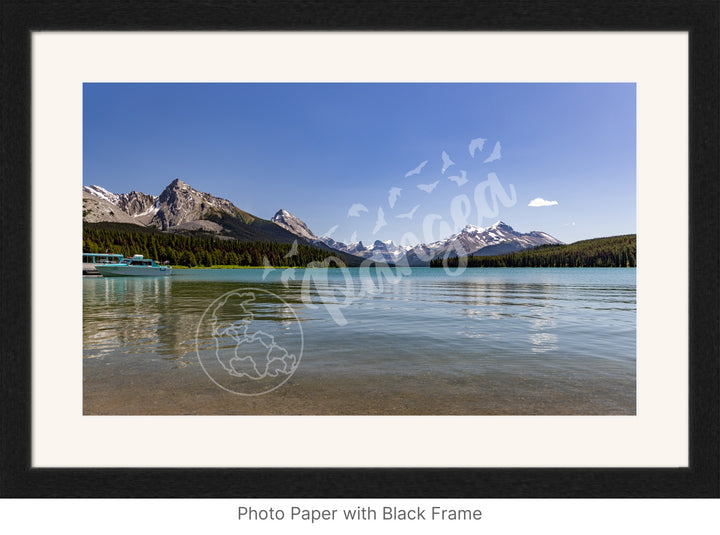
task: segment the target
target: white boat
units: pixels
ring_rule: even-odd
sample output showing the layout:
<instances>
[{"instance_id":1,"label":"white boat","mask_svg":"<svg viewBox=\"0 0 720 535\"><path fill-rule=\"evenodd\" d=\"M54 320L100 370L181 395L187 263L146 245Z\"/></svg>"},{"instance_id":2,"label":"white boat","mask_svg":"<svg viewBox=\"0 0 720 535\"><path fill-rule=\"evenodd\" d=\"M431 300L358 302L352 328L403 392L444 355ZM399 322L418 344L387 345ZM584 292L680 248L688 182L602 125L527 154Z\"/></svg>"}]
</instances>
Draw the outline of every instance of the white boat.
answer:
<instances>
[{"instance_id":1,"label":"white boat","mask_svg":"<svg viewBox=\"0 0 720 535\"><path fill-rule=\"evenodd\" d=\"M100 274L106 277L127 277L138 276L142 277L153 276L167 276L171 274L171 267L168 265L158 265L154 260L144 258L143 255L135 255L131 258L126 258L117 263L111 264L96 265L95 267Z\"/></svg>"},{"instance_id":2,"label":"white boat","mask_svg":"<svg viewBox=\"0 0 720 535\"><path fill-rule=\"evenodd\" d=\"M121 262L124 258L122 254L83 253L83 275L97 275L101 274L95 268L96 265L111 264L116 264Z\"/></svg>"}]
</instances>

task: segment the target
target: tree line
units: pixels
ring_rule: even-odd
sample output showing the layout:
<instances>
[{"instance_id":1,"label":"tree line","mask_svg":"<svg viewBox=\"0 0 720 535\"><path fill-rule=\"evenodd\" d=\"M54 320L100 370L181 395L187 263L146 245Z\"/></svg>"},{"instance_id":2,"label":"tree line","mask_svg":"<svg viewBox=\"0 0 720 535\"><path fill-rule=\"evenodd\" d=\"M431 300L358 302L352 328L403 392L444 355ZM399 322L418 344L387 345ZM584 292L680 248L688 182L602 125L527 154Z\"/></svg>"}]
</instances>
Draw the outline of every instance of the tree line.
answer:
<instances>
[{"instance_id":1,"label":"tree line","mask_svg":"<svg viewBox=\"0 0 720 535\"><path fill-rule=\"evenodd\" d=\"M543 245L529 250L493 256L482 256L472 255L467 257L467 267L636 267L636 234L626 235L585 240L566 245ZM431 267L442 267L446 265L454 269L459 266L459 257L437 258L431 261Z\"/></svg>"},{"instance_id":2,"label":"tree line","mask_svg":"<svg viewBox=\"0 0 720 535\"><path fill-rule=\"evenodd\" d=\"M323 262L333 253L302 244L263 242L245 242L208 236L194 236L160 232L140 227L129 229L128 225L116 224L93 224L85 223L83 227L83 251L90 253L111 253L122 254L126 257L139 254L161 263L166 261L173 265L192 267L231 266L264 266L266 261L273 266L303 267L312 262Z\"/></svg>"}]
</instances>

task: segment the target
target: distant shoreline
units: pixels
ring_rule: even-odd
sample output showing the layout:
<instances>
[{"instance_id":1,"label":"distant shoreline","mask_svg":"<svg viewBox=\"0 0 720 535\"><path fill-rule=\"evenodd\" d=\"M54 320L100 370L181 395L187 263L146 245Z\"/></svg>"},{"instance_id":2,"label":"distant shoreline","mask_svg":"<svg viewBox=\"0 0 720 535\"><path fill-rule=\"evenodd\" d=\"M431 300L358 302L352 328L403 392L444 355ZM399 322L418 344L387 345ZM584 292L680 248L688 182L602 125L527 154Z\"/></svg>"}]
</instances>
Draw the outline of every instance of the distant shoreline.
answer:
<instances>
[{"instance_id":1,"label":"distant shoreline","mask_svg":"<svg viewBox=\"0 0 720 535\"><path fill-rule=\"evenodd\" d=\"M267 266L227 265L198 266L192 266L192 267L180 265L172 265L172 269L185 270L219 269L305 269L307 266Z\"/></svg>"},{"instance_id":2,"label":"distant shoreline","mask_svg":"<svg viewBox=\"0 0 720 535\"><path fill-rule=\"evenodd\" d=\"M196 266L192 267L184 266L177 266L173 265L171 268L179 270L197 270L220 269L337 269L343 266L320 267L302 266L236 266L228 265L206 266ZM570 269L610 269L614 268L629 269L633 269L637 266L510 266L506 267L500 266L479 266L472 269ZM430 266L399 266L401 267L409 267L409 269L437 269ZM376 268L385 268L386 266L371 265L365 267ZM344 266L351 269L362 269L359 267L354 267ZM398 266L387 266L391 268L397 268Z\"/></svg>"}]
</instances>

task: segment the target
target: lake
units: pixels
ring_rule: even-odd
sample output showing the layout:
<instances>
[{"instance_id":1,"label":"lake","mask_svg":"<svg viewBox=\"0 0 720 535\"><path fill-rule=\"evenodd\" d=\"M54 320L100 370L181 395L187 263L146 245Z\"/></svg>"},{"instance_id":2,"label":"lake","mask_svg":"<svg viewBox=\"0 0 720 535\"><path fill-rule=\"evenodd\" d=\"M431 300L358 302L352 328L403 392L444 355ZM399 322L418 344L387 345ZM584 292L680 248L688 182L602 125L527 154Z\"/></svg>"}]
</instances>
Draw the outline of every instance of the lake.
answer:
<instances>
[{"instance_id":1,"label":"lake","mask_svg":"<svg viewBox=\"0 0 720 535\"><path fill-rule=\"evenodd\" d=\"M84 414L182 414L563 415L633 415L636 409L636 270L632 268L473 268L450 276L442 269L416 268L401 269L220 269L174 270L172 277L142 278L83 277Z\"/></svg>"}]
</instances>

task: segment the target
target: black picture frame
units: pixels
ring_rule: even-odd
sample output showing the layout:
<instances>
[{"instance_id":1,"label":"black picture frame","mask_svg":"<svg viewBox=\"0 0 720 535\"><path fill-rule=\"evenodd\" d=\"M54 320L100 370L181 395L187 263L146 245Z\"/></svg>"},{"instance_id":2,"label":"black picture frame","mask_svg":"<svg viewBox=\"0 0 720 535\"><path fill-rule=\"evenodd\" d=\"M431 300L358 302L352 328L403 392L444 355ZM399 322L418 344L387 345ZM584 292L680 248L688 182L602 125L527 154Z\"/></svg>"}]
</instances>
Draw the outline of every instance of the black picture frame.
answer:
<instances>
[{"instance_id":1,"label":"black picture frame","mask_svg":"<svg viewBox=\"0 0 720 535\"><path fill-rule=\"evenodd\" d=\"M1 284L2 328L0 383L0 497L258 497L558 497L720 497L720 396L719 237L718 101L720 4L714 0L576 1L532 2L515 0L484 2L379 1L361 2L323 0L279 1L204 1L135 0L116 2L5 0L1 5L2 86L0 134L2 161L1 202L3 267ZM238 469L177 469L33 468L31 464L31 308L32 282L29 268L32 238L31 215L31 33L38 31L101 31L266 31L447 31L685 31L689 32L690 155L690 225L689 468L526 468Z\"/></svg>"}]
</instances>

